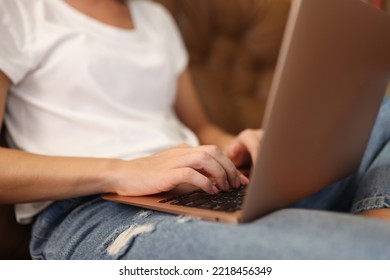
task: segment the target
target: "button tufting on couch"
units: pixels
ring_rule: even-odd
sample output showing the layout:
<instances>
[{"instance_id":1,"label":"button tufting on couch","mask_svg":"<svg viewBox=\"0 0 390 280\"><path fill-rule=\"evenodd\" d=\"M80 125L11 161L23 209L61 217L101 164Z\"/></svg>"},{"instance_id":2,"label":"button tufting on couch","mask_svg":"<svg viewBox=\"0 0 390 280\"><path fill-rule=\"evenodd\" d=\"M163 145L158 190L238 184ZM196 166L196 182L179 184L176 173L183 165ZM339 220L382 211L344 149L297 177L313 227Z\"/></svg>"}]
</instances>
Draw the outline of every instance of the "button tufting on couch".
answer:
<instances>
[{"instance_id":1,"label":"button tufting on couch","mask_svg":"<svg viewBox=\"0 0 390 280\"><path fill-rule=\"evenodd\" d=\"M190 69L207 113L213 121L228 131L236 133L247 127L259 127L270 85L289 9L289 0L243 0L237 1L215 0L157 0L166 6L173 14L181 31L190 55Z\"/></svg>"}]
</instances>

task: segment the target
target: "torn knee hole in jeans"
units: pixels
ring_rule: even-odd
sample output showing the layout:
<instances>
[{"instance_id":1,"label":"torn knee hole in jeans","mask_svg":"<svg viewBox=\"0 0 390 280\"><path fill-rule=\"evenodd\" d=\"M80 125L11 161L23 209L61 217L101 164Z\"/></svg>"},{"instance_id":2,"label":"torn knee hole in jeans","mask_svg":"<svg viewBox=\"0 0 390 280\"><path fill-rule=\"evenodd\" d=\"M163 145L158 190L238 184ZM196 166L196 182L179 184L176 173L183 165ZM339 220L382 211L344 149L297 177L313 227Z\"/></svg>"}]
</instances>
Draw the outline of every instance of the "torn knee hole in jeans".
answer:
<instances>
[{"instance_id":1,"label":"torn knee hole in jeans","mask_svg":"<svg viewBox=\"0 0 390 280\"><path fill-rule=\"evenodd\" d=\"M111 256L119 256L130 247L137 237L143 234L153 232L156 228L154 224L150 223L149 224L139 225L135 224L125 229L114 239L110 242L106 250L107 253ZM133 220L142 220L150 216L154 211L144 210L136 214ZM179 224L187 223L194 220L194 218L187 216L180 215L182 216L178 216L176 222Z\"/></svg>"},{"instance_id":2,"label":"torn knee hole in jeans","mask_svg":"<svg viewBox=\"0 0 390 280\"><path fill-rule=\"evenodd\" d=\"M129 247L136 237L143 234L152 232L155 228L156 227L152 224L147 224L143 225L133 225L131 226L127 229L117 236L107 248L107 253L112 256L118 255L124 249L128 247Z\"/></svg>"}]
</instances>

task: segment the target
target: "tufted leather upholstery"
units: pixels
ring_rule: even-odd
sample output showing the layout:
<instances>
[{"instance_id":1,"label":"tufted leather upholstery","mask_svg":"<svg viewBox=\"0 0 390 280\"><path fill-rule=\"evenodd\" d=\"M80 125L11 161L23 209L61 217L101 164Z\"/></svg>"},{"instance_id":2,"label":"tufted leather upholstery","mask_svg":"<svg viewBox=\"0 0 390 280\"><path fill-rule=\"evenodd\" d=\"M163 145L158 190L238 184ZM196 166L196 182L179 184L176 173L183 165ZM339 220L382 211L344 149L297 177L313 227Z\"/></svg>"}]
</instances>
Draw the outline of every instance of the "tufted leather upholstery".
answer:
<instances>
[{"instance_id":1,"label":"tufted leather upholstery","mask_svg":"<svg viewBox=\"0 0 390 280\"><path fill-rule=\"evenodd\" d=\"M166 6L175 16L190 55L190 67L197 87L207 113L213 121L228 131L236 133L247 127L260 127L266 100L289 8L289 0L244 0L240 1L232 0L157 0Z\"/></svg>"},{"instance_id":2,"label":"tufted leather upholstery","mask_svg":"<svg viewBox=\"0 0 390 280\"><path fill-rule=\"evenodd\" d=\"M177 21L190 55L190 68L203 103L210 118L216 123L227 130L234 133L248 127L259 127L275 65L289 7L289 0L156 0L166 6L172 13ZM0 259L29 259L28 253L29 227L16 224L12 205L0 205Z\"/></svg>"}]
</instances>

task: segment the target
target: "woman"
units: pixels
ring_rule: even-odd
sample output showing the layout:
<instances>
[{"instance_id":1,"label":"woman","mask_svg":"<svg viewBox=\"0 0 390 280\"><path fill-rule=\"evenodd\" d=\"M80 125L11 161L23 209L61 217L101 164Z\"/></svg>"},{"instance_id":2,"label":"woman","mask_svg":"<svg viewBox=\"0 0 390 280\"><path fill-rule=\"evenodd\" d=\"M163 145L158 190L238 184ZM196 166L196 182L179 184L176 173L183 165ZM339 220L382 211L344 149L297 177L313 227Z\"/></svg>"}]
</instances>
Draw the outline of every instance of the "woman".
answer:
<instances>
[{"instance_id":1,"label":"woman","mask_svg":"<svg viewBox=\"0 0 390 280\"><path fill-rule=\"evenodd\" d=\"M0 149L0 202L17 203L16 214L19 222L34 222L31 255L35 259L80 258L94 259L137 258L313 258L319 257L332 258L384 258L390 255L381 242L390 232L390 224L346 215L289 209L278 212L247 225L237 227L194 220L184 220L168 214L153 212L101 200L99 194L110 192L132 196L150 194L169 190L181 183L190 183L209 193L214 193L247 184L249 180L236 169L254 160L261 135L259 130L245 130L235 138L211 124L202 109L186 66L188 58L174 22L162 7L149 1L89 0L40 0L24 1L2 0L0 12L2 41L0 45L0 102L7 129L7 139L12 149ZM320 193L322 208L331 209L328 203L345 199L346 195L340 193L354 188L358 184L349 184L350 180L344 180ZM358 175L363 174L390 137L386 131L378 128L371 141L374 150L366 153L367 164ZM297 204L313 208L319 208L310 198ZM377 128L388 119L384 105ZM323 240L330 237L329 244L337 244L343 251L338 253ZM367 229L374 233L375 239L365 233ZM307 226L303 233L302 218ZM301 246L310 240L311 246ZM337 231L337 237L328 233ZM383 203L374 208L384 208ZM345 228L340 230L340 224L345 224ZM371 208L359 208L358 212Z\"/></svg>"}]
</instances>

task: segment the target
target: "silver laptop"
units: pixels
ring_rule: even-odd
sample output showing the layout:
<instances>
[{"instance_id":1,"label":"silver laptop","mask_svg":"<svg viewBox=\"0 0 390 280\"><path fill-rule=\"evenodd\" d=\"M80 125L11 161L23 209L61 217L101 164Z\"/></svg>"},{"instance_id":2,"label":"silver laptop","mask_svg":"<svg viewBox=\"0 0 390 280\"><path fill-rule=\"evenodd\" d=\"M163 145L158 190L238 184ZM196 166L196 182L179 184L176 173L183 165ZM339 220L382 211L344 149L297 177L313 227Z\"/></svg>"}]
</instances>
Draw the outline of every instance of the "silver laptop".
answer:
<instances>
[{"instance_id":1,"label":"silver laptop","mask_svg":"<svg viewBox=\"0 0 390 280\"><path fill-rule=\"evenodd\" d=\"M360 162L367 143L390 77L390 16L359 0L293 0L291 7L272 85L263 124L264 133L258 154L258 158L250 173L250 184L241 191L236 190L216 196L211 196L189 185L181 185L169 192L150 196L130 197L109 194L102 196L108 200L176 214L187 215L213 221L232 223L242 223L251 221L273 211L283 208L322 189L332 183L356 171ZM219 203L220 196L224 196Z\"/></svg>"}]
</instances>

